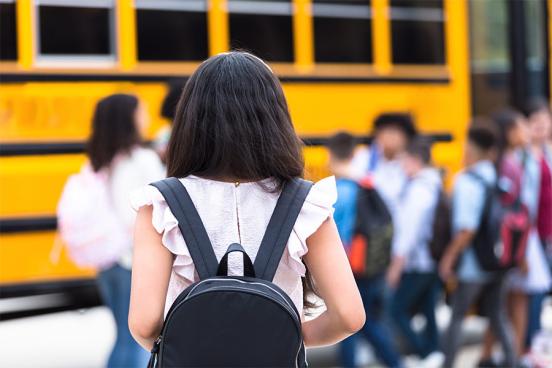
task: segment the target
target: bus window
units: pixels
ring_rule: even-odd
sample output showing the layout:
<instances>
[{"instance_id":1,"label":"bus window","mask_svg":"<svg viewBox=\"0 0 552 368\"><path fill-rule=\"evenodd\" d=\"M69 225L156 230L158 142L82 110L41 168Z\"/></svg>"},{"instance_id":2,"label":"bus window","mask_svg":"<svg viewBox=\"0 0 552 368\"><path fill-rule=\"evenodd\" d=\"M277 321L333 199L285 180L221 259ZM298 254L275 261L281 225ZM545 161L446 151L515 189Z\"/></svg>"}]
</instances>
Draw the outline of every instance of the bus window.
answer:
<instances>
[{"instance_id":1,"label":"bus window","mask_svg":"<svg viewBox=\"0 0 552 368\"><path fill-rule=\"evenodd\" d=\"M527 94L532 97L539 96L544 96L548 94L547 62L546 31L546 5L544 1L540 0L526 0L524 4L526 47L527 56L526 57L527 83Z\"/></svg>"},{"instance_id":2,"label":"bus window","mask_svg":"<svg viewBox=\"0 0 552 368\"><path fill-rule=\"evenodd\" d=\"M511 53L509 39L508 3L504 0L473 0L469 2L470 20L470 47L472 110L474 115L487 114L510 103L510 90L512 67Z\"/></svg>"},{"instance_id":3,"label":"bus window","mask_svg":"<svg viewBox=\"0 0 552 368\"><path fill-rule=\"evenodd\" d=\"M15 0L10 1L0 1L0 61L15 61L17 58L16 33Z\"/></svg>"},{"instance_id":4,"label":"bus window","mask_svg":"<svg viewBox=\"0 0 552 368\"><path fill-rule=\"evenodd\" d=\"M313 0L315 61L320 62L372 63L372 32L370 0Z\"/></svg>"},{"instance_id":5,"label":"bus window","mask_svg":"<svg viewBox=\"0 0 552 368\"><path fill-rule=\"evenodd\" d=\"M207 24L206 0L190 0L186 1L176 0L138 0L135 2L137 11L137 28L138 60L143 61L196 61L206 59L208 55Z\"/></svg>"},{"instance_id":6,"label":"bus window","mask_svg":"<svg viewBox=\"0 0 552 368\"><path fill-rule=\"evenodd\" d=\"M38 26L38 53L40 58L66 58L89 59L114 59L115 51L115 45L114 36L115 32L114 23L113 0L39 0L38 5L37 18Z\"/></svg>"},{"instance_id":7,"label":"bus window","mask_svg":"<svg viewBox=\"0 0 552 368\"><path fill-rule=\"evenodd\" d=\"M268 61L279 62L294 62L292 23L292 7L291 0L229 0L228 4L230 28L230 41L232 49L243 49L251 52Z\"/></svg>"},{"instance_id":8,"label":"bus window","mask_svg":"<svg viewBox=\"0 0 552 368\"><path fill-rule=\"evenodd\" d=\"M393 63L398 64L445 64L444 31L444 21L443 0L390 0L391 10L391 25L392 59Z\"/></svg>"}]
</instances>

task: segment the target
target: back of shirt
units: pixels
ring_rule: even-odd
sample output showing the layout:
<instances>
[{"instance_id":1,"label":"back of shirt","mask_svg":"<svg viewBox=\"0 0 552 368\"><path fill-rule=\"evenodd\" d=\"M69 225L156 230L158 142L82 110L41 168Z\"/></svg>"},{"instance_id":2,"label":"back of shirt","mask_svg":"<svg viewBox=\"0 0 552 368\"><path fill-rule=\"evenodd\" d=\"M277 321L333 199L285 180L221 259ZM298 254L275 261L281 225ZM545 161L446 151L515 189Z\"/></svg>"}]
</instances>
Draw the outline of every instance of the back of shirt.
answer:
<instances>
[{"instance_id":1,"label":"back of shirt","mask_svg":"<svg viewBox=\"0 0 552 368\"><path fill-rule=\"evenodd\" d=\"M485 199L486 189L479 180L470 175L467 171L471 171L484 179L489 186L494 185L496 181L496 171L492 161L485 160L477 163L468 168L457 176L453 189L452 202L452 219L453 233L455 234L463 230L476 232L479 227L484 207ZM471 243L463 253L458 270L458 277L461 281L474 282L483 281L488 276L488 272L483 271L478 261L474 250Z\"/></svg>"},{"instance_id":2,"label":"back of shirt","mask_svg":"<svg viewBox=\"0 0 552 368\"><path fill-rule=\"evenodd\" d=\"M352 180L344 178L338 178L336 182L338 198L335 204L334 220L335 220L340 237L346 249L350 246L352 239L356 216L356 202L358 190L358 186L356 182Z\"/></svg>"}]
</instances>

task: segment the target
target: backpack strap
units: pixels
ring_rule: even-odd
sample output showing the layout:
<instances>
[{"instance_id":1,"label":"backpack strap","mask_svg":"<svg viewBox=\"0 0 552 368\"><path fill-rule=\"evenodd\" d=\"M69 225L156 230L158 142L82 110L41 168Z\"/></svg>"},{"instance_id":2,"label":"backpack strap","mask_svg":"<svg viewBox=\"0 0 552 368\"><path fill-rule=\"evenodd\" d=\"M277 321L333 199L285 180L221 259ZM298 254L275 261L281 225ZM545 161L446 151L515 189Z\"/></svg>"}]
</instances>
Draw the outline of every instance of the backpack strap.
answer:
<instances>
[{"instance_id":1,"label":"backpack strap","mask_svg":"<svg viewBox=\"0 0 552 368\"><path fill-rule=\"evenodd\" d=\"M171 211L178 221L178 225L183 236L199 276L201 280L217 275L218 262L207 233L199 215L184 185L177 178L171 177L150 184L159 190L165 199Z\"/></svg>"},{"instance_id":2,"label":"backpack strap","mask_svg":"<svg viewBox=\"0 0 552 368\"><path fill-rule=\"evenodd\" d=\"M313 184L312 182L297 178L286 182L281 193L264 235L258 252L254 264L257 277L272 282L294 225L306 198Z\"/></svg>"}]
</instances>

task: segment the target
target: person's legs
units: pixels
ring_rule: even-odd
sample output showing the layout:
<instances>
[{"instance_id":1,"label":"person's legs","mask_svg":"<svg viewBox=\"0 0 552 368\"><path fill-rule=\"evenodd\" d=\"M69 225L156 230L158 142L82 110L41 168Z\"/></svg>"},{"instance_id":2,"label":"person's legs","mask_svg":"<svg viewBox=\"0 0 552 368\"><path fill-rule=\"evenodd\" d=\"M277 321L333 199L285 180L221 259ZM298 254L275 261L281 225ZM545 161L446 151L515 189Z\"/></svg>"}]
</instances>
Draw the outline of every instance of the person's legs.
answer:
<instances>
[{"instance_id":1,"label":"person's legs","mask_svg":"<svg viewBox=\"0 0 552 368\"><path fill-rule=\"evenodd\" d=\"M526 333L525 344L525 349L529 350L533 338L536 334L541 328L541 319L542 305L546 295L545 293L535 293L529 295L528 304L528 316Z\"/></svg>"},{"instance_id":2,"label":"person's legs","mask_svg":"<svg viewBox=\"0 0 552 368\"><path fill-rule=\"evenodd\" d=\"M118 288L117 279L117 266L112 267L98 272L97 279L98 288L103 302L110 310L115 321L116 327L116 334L115 343L108 358L107 367L113 367L118 362L122 360L120 357L121 352L118 344L119 340L119 334L120 334L117 324L117 315L116 317L117 309Z\"/></svg>"},{"instance_id":3,"label":"person's legs","mask_svg":"<svg viewBox=\"0 0 552 368\"><path fill-rule=\"evenodd\" d=\"M128 314L130 301L131 271L120 266L117 266L116 287L117 293L116 304L114 310L114 314L117 327L117 340L115 346L119 351L118 358L121 360L113 362L113 367L144 367L147 363L149 356L148 352L138 345L131 334L128 325Z\"/></svg>"},{"instance_id":4,"label":"person's legs","mask_svg":"<svg viewBox=\"0 0 552 368\"><path fill-rule=\"evenodd\" d=\"M506 288L504 275L496 275L492 282L488 283L484 289L482 304L486 314L489 318L490 326L494 334L499 340L502 346L505 359L506 366L515 366L517 360L515 351L513 334L509 319L507 318L506 309Z\"/></svg>"},{"instance_id":5,"label":"person's legs","mask_svg":"<svg viewBox=\"0 0 552 368\"><path fill-rule=\"evenodd\" d=\"M385 283L383 275L368 279L361 279L357 281L366 313L366 322L361 331L368 341L373 347L378 358L388 367L402 367L400 357L394 345L392 337L390 332L383 322L384 304L384 291Z\"/></svg>"},{"instance_id":6,"label":"person's legs","mask_svg":"<svg viewBox=\"0 0 552 368\"><path fill-rule=\"evenodd\" d=\"M513 290L508 294L509 317L511 321L514 333L516 355L519 356L523 355L525 348L525 339L527 330L528 306L528 297L526 293L520 290Z\"/></svg>"},{"instance_id":7,"label":"person's legs","mask_svg":"<svg viewBox=\"0 0 552 368\"><path fill-rule=\"evenodd\" d=\"M444 346L445 360L444 367L453 367L455 358L461 339L461 329L464 318L470 307L482 289L484 285L483 283L467 282L460 281L452 297L452 304L451 302L452 313L451 320L445 336Z\"/></svg>"},{"instance_id":8,"label":"person's legs","mask_svg":"<svg viewBox=\"0 0 552 368\"><path fill-rule=\"evenodd\" d=\"M136 343L130 333L128 326L128 313L130 298L130 286L131 272L117 265L109 269L99 272L97 279L100 293L104 302L109 308L113 315L116 327L116 337L114 345L107 363L107 367L111 368L127 367L131 368L138 367L144 367L147 363L148 357L148 353Z\"/></svg>"},{"instance_id":9,"label":"person's legs","mask_svg":"<svg viewBox=\"0 0 552 368\"><path fill-rule=\"evenodd\" d=\"M432 281L429 274L427 275L419 273L404 273L401 278L399 285L393 296L390 310L393 318L399 330L416 353L418 355L423 358L428 355L431 351L427 351L426 341L412 328L411 321L412 310L421 303L425 304L422 298L428 293L432 286ZM422 307L422 312L425 312L425 308Z\"/></svg>"},{"instance_id":10,"label":"person's legs","mask_svg":"<svg viewBox=\"0 0 552 368\"><path fill-rule=\"evenodd\" d=\"M339 351L342 368L352 368L356 367L356 351L357 335L353 335L343 340L339 345Z\"/></svg>"},{"instance_id":11,"label":"person's legs","mask_svg":"<svg viewBox=\"0 0 552 368\"><path fill-rule=\"evenodd\" d=\"M438 275L433 273L431 274L424 274L427 279L428 286L425 293L422 294L422 306L421 311L426 320L426 324L422 335L425 342L425 355L428 355L439 350L439 334L435 312L437 303L441 289L441 284Z\"/></svg>"}]
</instances>

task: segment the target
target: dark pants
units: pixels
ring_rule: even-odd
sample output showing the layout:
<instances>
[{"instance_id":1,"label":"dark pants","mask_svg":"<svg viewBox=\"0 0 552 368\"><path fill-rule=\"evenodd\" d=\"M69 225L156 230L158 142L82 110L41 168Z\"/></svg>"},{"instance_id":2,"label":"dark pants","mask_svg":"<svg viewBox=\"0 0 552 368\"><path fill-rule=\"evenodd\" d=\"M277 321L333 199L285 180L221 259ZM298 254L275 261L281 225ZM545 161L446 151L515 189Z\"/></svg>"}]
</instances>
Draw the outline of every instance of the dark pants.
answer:
<instances>
[{"instance_id":1,"label":"dark pants","mask_svg":"<svg viewBox=\"0 0 552 368\"><path fill-rule=\"evenodd\" d=\"M405 338L407 342L417 355L423 358L438 350L438 332L435 314L435 309L438 297L440 286L440 281L435 273L423 273L407 272L402 275L399 285L393 296L391 307L391 314L399 330ZM421 313L425 317L426 323L424 329L421 333L417 333L412 327L411 322L412 317L417 313Z\"/></svg>"},{"instance_id":2,"label":"dark pants","mask_svg":"<svg viewBox=\"0 0 552 368\"><path fill-rule=\"evenodd\" d=\"M116 326L116 340L109 358L107 368L123 368L145 367L150 354L137 344L131 335L128 326L128 316L130 297L131 271L117 265L107 269L99 272L97 276L97 280L101 296L105 304L112 311Z\"/></svg>"},{"instance_id":3,"label":"dark pants","mask_svg":"<svg viewBox=\"0 0 552 368\"><path fill-rule=\"evenodd\" d=\"M506 302L505 297L506 293L505 282L505 277L502 275L493 275L491 279L478 282L470 282L460 281L457 288L452 295L452 313L451 320L445 338L444 350L446 358L444 366L449 367L453 366L456 354L461 342L462 323L471 305L481 296L481 306L485 315L489 318L490 326L494 334L499 340L502 346L505 359L506 366L511 367L515 366L516 362L516 357L513 340L513 332L506 314Z\"/></svg>"},{"instance_id":4,"label":"dark pants","mask_svg":"<svg viewBox=\"0 0 552 368\"><path fill-rule=\"evenodd\" d=\"M527 326L525 346L528 350L531 346L532 340L535 335L540 331L541 327L541 317L543 302L546 297L546 293L534 293L529 295L528 314Z\"/></svg>"},{"instance_id":5,"label":"dark pants","mask_svg":"<svg viewBox=\"0 0 552 368\"><path fill-rule=\"evenodd\" d=\"M366 322L359 334L351 336L340 345L342 363L344 367L355 367L356 352L356 340L360 335L365 337L372 346L378 359L388 367L402 367L400 356L394 344L391 333L385 323L384 313L386 309L385 306L385 288L386 286L383 274L372 278L357 279L357 283L363 302L366 314Z\"/></svg>"}]
</instances>

